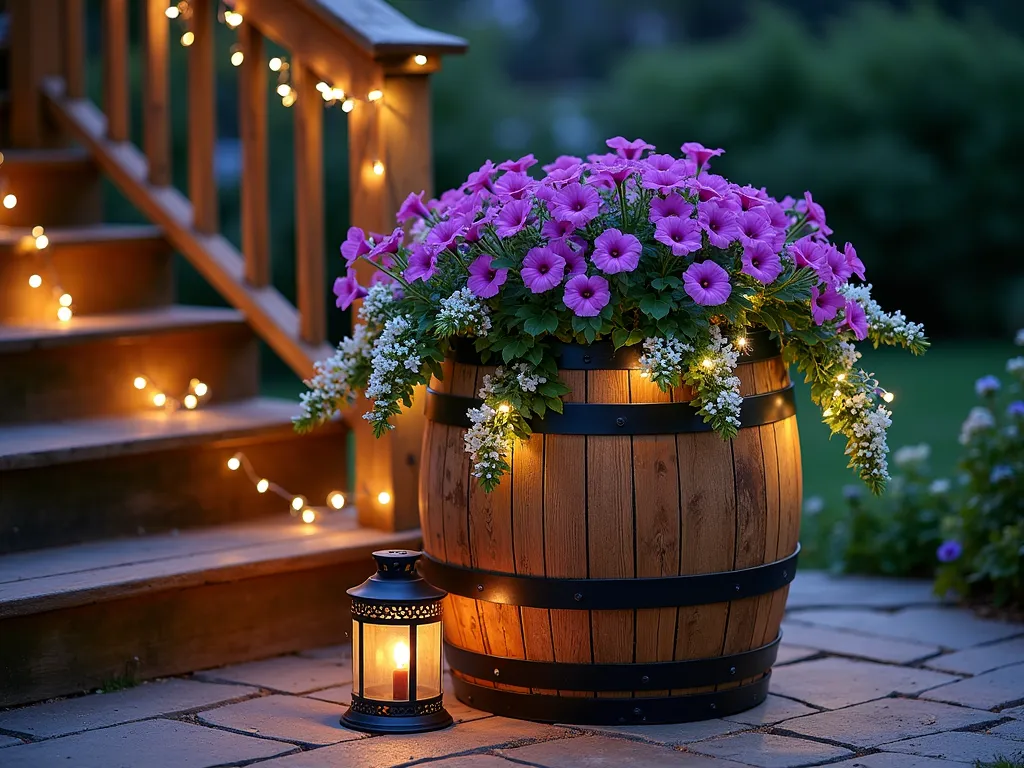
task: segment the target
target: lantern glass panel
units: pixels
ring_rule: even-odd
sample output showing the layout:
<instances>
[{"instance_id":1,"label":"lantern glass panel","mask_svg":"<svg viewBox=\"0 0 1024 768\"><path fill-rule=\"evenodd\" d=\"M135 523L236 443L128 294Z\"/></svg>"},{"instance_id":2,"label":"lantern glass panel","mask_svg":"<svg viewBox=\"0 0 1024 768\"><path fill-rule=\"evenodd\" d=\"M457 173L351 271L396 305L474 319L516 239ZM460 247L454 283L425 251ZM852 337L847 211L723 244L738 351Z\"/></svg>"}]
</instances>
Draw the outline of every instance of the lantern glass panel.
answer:
<instances>
[{"instance_id":1,"label":"lantern glass panel","mask_svg":"<svg viewBox=\"0 0 1024 768\"><path fill-rule=\"evenodd\" d=\"M363 696L379 701L409 701L410 639L410 627L403 625L368 624L363 624Z\"/></svg>"},{"instance_id":2,"label":"lantern glass panel","mask_svg":"<svg viewBox=\"0 0 1024 768\"><path fill-rule=\"evenodd\" d=\"M359 630L360 624L358 621L353 619L352 623L353 627L352 632L352 657L353 691L358 695L360 692L360 667L359 660L361 651L359 641L360 634Z\"/></svg>"},{"instance_id":3,"label":"lantern glass panel","mask_svg":"<svg viewBox=\"0 0 1024 768\"><path fill-rule=\"evenodd\" d=\"M441 695L441 622L430 623L418 625L415 629L417 633L417 698L423 700Z\"/></svg>"}]
</instances>

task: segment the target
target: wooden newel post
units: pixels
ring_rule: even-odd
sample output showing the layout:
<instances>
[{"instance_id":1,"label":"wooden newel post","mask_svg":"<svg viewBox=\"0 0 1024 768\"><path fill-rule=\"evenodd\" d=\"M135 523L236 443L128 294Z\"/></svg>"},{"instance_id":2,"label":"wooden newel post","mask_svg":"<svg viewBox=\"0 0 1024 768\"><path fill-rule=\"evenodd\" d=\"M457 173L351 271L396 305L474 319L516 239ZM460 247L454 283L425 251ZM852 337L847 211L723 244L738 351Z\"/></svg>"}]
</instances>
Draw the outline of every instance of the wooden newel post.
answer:
<instances>
[{"instance_id":1,"label":"wooden newel post","mask_svg":"<svg viewBox=\"0 0 1024 768\"><path fill-rule=\"evenodd\" d=\"M394 215L408 193L423 191L432 196L432 164L429 78L425 75L384 74L381 79L382 99L372 103L362 102L349 114L350 177L352 222L370 232L389 233L396 225ZM357 504L361 524L389 530L403 530L418 526L418 484L422 435L425 423L422 408L422 396L418 396L412 407L395 420L396 428L385 438L375 439L368 423L361 419L355 419ZM374 271L370 265L363 263L358 268L361 283L367 284ZM355 410L359 415L368 408L368 402L362 399Z\"/></svg>"},{"instance_id":2,"label":"wooden newel post","mask_svg":"<svg viewBox=\"0 0 1024 768\"><path fill-rule=\"evenodd\" d=\"M10 12L10 96L10 143L17 147L39 147L54 141L54 132L48 129L43 115L43 102L39 88L42 78L63 74L63 63L66 58L63 27L68 17L62 0L9 0L7 6Z\"/></svg>"}]
</instances>

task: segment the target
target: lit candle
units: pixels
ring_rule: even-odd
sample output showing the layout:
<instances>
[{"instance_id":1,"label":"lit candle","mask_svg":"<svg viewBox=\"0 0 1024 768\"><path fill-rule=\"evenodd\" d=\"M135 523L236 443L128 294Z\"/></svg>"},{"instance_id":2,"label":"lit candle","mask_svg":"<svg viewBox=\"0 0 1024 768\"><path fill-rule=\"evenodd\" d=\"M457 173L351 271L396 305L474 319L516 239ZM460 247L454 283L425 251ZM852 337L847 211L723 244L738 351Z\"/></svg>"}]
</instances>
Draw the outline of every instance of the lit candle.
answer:
<instances>
[{"instance_id":1,"label":"lit candle","mask_svg":"<svg viewBox=\"0 0 1024 768\"><path fill-rule=\"evenodd\" d=\"M409 672L408 668L410 660L410 651L408 646L405 642L399 641L394 648L394 657L396 668L393 672L393 700L400 701L404 701L409 699Z\"/></svg>"}]
</instances>

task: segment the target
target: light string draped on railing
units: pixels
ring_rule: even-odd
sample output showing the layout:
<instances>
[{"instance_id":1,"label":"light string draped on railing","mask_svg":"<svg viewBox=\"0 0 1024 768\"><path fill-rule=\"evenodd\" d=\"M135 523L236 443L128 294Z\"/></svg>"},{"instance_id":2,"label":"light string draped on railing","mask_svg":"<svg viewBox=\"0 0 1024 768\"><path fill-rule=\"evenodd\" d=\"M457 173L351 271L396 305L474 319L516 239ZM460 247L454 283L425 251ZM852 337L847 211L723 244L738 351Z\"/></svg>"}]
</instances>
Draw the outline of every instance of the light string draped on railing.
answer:
<instances>
[{"instance_id":1,"label":"light string draped on railing","mask_svg":"<svg viewBox=\"0 0 1024 768\"><path fill-rule=\"evenodd\" d=\"M190 379L188 392L180 398L168 397L163 388L156 384L151 377L140 374L133 379L133 386L136 390L143 391L149 389L153 390L151 400L154 406L173 412L183 406L186 410L195 410L210 394L209 386L197 378Z\"/></svg>"},{"instance_id":2,"label":"light string draped on railing","mask_svg":"<svg viewBox=\"0 0 1024 768\"><path fill-rule=\"evenodd\" d=\"M259 494L270 492L288 501L291 515L300 517L303 523L311 524L317 520L316 510L309 506L307 498L302 495L292 493L281 486L258 474L245 454L237 451L227 462L227 468L233 472L242 469ZM335 510L340 510L346 505L346 498L343 492L335 490L329 493L326 500L327 506Z\"/></svg>"}]
</instances>

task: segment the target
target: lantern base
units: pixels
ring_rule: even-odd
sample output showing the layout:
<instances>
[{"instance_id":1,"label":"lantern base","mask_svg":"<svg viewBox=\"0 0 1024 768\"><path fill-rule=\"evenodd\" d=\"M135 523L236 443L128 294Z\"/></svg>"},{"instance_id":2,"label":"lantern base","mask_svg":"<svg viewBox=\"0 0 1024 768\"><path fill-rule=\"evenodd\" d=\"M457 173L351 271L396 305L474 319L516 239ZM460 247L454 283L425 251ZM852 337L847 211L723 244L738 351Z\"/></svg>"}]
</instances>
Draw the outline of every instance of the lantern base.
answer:
<instances>
[{"instance_id":1,"label":"lantern base","mask_svg":"<svg viewBox=\"0 0 1024 768\"><path fill-rule=\"evenodd\" d=\"M379 702L353 695L352 704L341 718L341 724L350 729L373 734L406 734L432 731L447 728L453 724L453 717L443 708L441 697L410 703Z\"/></svg>"}]
</instances>

